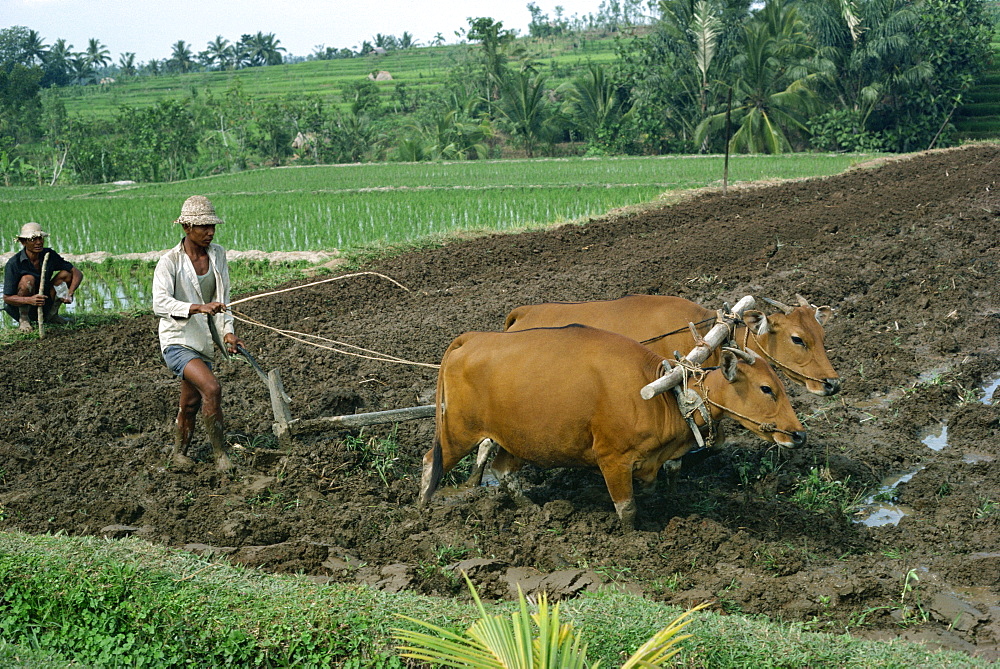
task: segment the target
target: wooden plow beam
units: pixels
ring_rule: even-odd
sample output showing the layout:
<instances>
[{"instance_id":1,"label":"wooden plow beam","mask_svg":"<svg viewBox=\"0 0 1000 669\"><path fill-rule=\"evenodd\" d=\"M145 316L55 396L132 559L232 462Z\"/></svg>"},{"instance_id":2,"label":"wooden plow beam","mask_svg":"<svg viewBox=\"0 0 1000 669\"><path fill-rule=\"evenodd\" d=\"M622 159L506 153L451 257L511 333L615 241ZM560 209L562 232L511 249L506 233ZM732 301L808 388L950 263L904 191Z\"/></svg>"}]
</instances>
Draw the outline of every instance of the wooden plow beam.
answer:
<instances>
[{"instance_id":1,"label":"wooden plow beam","mask_svg":"<svg viewBox=\"0 0 1000 669\"><path fill-rule=\"evenodd\" d=\"M257 367L258 372L267 385L275 421L271 430L283 445L293 436L311 431L333 428L349 428L434 417L436 408L434 404L366 413L308 419L292 419L288 396L285 392L278 369L272 369L266 375ZM700 344L683 358L689 363L699 365L730 336L730 323L720 321L710 329ZM643 387L639 394L645 399L650 399L676 386L682 381L684 372L680 367L674 367L663 376ZM756 306L753 296L745 296L729 312L740 319L745 311Z\"/></svg>"},{"instance_id":2,"label":"wooden plow beam","mask_svg":"<svg viewBox=\"0 0 1000 669\"><path fill-rule=\"evenodd\" d=\"M274 434L283 445L294 435L322 429L337 428L352 428L385 423L401 422L435 416L435 405L428 405L366 413L305 419L292 419L290 411L288 397L285 393L279 371L273 368L266 375L272 410L275 418L272 428Z\"/></svg>"},{"instance_id":3,"label":"wooden plow beam","mask_svg":"<svg viewBox=\"0 0 1000 669\"><path fill-rule=\"evenodd\" d=\"M725 322L719 322L710 329L703 339L703 343L697 346L682 359L694 365L699 365L716 349L730 337L730 325ZM667 374L648 384L641 389L640 394L643 399L650 399L678 385L683 380L684 370L680 367L673 367ZM744 296L729 312L740 318L746 310L751 309L756 305L753 296Z\"/></svg>"}]
</instances>

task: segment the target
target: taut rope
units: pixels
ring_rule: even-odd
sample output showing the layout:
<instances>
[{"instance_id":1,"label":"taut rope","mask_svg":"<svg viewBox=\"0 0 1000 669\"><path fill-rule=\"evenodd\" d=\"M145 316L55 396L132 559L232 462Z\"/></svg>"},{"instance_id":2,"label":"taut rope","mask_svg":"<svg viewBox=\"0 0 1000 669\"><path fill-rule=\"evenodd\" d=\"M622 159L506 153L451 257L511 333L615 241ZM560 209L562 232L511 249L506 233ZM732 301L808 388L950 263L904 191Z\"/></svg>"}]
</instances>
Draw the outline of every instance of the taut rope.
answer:
<instances>
[{"instance_id":1,"label":"taut rope","mask_svg":"<svg viewBox=\"0 0 1000 669\"><path fill-rule=\"evenodd\" d=\"M438 369L440 365L416 362L381 353L351 344L316 335L290 330L281 329L267 325L255 320L236 310L229 310L237 320L269 330L299 342L323 349L346 355L383 362L388 362L426 367L434 369ZM345 350L304 339L306 337L372 354L368 355Z\"/></svg>"},{"instance_id":2,"label":"taut rope","mask_svg":"<svg viewBox=\"0 0 1000 669\"><path fill-rule=\"evenodd\" d=\"M387 362L412 365L438 369L440 365L416 362L370 350L351 344L312 334L278 328L264 324L232 308L232 306L253 300L344 279L367 275L372 275L388 280L409 293L409 289L390 277L376 272L369 271L344 275L288 288L255 295L231 302L227 308L237 320L269 330L296 341L322 349L346 355L383 362ZM332 346L312 341L306 338L317 340L335 345ZM337 346L354 349L354 351L345 350Z\"/></svg>"},{"instance_id":3,"label":"taut rope","mask_svg":"<svg viewBox=\"0 0 1000 669\"><path fill-rule=\"evenodd\" d=\"M676 330L662 334L656 336L639 342L644 345L646 344L655 342L672 335L681 333L689 330L689 325ZM712 321L716 319L716 317L711 317L695 323L696 327Z\"/></svg>"},{"instance_id":4,"label":"taut rope","mask_svg":"<svg viewBox=\"0 0 1000 669\"><path fill-rule=\"evenodd\" d=\"M301 285L251 296L234 301L227 305L227 308L235 305L265 297L310 287L334 281L366 275L373 275L388 280L409 293L409 289L390 277L376 272L365 271L321 280Z\"/></svg>"}]
</instances>

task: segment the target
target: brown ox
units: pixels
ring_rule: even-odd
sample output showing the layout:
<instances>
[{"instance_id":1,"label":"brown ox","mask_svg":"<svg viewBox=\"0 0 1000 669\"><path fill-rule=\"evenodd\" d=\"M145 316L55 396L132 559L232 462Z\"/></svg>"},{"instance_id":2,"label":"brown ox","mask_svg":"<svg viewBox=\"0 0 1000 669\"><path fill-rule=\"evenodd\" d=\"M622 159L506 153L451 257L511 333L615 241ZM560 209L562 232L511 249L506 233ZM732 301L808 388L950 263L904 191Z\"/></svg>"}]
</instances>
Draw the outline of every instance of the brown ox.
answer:
<instances>
[{"instance_id":1,"label":"brown ox","mask_svg":"<svg viewBox=\"0 0 1000 669\"><path fill-rule=\"evenodd\" d=\"M684 298L652 295L633 295L614 300L570 303L546 303L515 308L507 317L504 330L520 330L542 327L557 327L575 322L619 333L643 343L662 357L673 359L674 350L686 355L695 345L687 323L695 323L703 335L714 323L716 313ZM738 343L763 356L774 366L785 372L790 379L805 385L810 392L820 395L834 395L840 390L840 378L828 359L824 345L824 326L832 316L832 309L827 306L816 307L798 295L799 306L793 308L772 300L764 300L782 310L770 315L754 310L743 315L747 327L739 324L735 337ZM712 356L704 364L717 364L718 356Z\"/></svg>"},{"instance_id":2,"label":"brown ox","mask_svg":"<svg viewBox=\"0 0 1000 669\"><path fill-rule=\"evenodd\" d=\"M660 376L663 359L628 337L578 325L514 332L470 332L456 338L444 354L437 383L435 440L423 459L420 505L429 502L442 476L478 445L489 442L499 451L491 465L500 477L518 470L525 460L541 467L595 467L601 470L618 515L627 530L634 526L633 477L648 487L655 482L658 469L665 461L680 458L696 441L671 392L643 401L639 389ZM706 372L691 388L705 399L712 422L727 414L762 438L786 447L804 444L806 436L773 369L753 354L728 350L722 354L722 366ZM695 421L704 424L701 413L694 412Z\"/></svg>"}]
</instances>

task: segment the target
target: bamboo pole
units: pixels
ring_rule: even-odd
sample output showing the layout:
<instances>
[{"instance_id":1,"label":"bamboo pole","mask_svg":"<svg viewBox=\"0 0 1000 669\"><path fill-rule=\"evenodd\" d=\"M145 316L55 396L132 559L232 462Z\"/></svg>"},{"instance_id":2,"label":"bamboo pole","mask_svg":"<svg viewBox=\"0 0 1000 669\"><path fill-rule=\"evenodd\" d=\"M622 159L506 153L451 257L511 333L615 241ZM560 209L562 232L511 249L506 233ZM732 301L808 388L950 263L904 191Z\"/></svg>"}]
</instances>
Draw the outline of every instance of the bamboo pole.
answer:
<instances>
[{"instance_id":1,"label":"bamboo pole","mask_svg":"<svg viewBox=\"0 0 1000 669\"><path fill-rule=\"evenodd\" d=\"M684 357L687 362L699 365L717 348L729 338L729 325L721 321L711 328L703 339L703 344L697 346ZM666 391L681 382L684 371L679 367L674 367L670 372L643 387L640 392L641 397L648 400ZM745 296L732 308L731 313L739 317L747 310L755 307L755 299L751 296Z\"/></svg>"},{"instance_id":2,"label":"bamboo pole","mask_svg":"<svg viewBox=\"0 0 1000 669\"><path fill-rule=\"evenodd\" d=\"M47 266L50 254L45 253L43 258L39 280L39 290L38 295L45 296L45 285L47 273ZM39 339L44 339L45 335L44 328L44 315L45 307L44 302L37 307L37 311L39 335Z\"/></svg>"}]
</instances>

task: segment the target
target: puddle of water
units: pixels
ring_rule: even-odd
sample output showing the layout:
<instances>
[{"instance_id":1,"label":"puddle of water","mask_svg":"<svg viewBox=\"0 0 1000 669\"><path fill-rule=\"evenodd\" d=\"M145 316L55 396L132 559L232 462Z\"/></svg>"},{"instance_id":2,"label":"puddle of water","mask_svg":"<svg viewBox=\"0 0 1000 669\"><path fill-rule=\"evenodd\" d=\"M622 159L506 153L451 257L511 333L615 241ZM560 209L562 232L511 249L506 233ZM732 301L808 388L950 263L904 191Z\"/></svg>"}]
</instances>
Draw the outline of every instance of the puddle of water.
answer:
<instances>
[{"instance_id":1,"label":"puddle of water","mask_svg":"<svg viewBox=\"0 0 1000 669\"><path fill-rule=\"evenodd\" d=\"M992 455L975 452L968 452L963 455L963 462L967 464L975 464L993 462L996 458Z\"/></svg>"},{"instance_id":2,"label":"puddle of water","mask_svg":"<svg viewBox=\"0 0 1000 669\"><path fill-rule=\"evenodd\" d=\"M925 371L918 374L918 382L922 384L925 383L932 382L940 378L944 373L948 371L948 366L939 366Z\"/></svg>"},{"instance_id":3,"label":"puddle of water","mask_svg":"<svg viewBox=\"0 0 1000 669\"><path fill-rule=\"evenodd\" d=\"M891 496L900 484L910 481L916 473L920 471L922 467L912 472L891 476L884 480L878 491L864 500L857 515L864 516L853 521L871 527L879 527L889 525L897 525L904 516L912 514L912 509L883 500L876 501L876 497L884 497Z\"/></svg>"},{"instance_id":4,"label":"puddle of water","mask_svg":"<svg viewBox=\"0 0 1000 669\"><path fill-rule=\"evenodd\" d=\"M151 291L139 283L127 286L120 282L110 283L101 280L101 277L86 277L75 295L73 303L63 306L60 312L62 315L71 316L83 313L90 314L100 314L127 311L134 308L149 308L151 304ZM3 316L0 320L0 327L16 327L17 323Z\"/></svg>"},{"instance_id":5,"label":"puddle of water","mask_svg":"<svg viewBox=\"0 0 1000 669\"><path fill-rule=\"evenodd\" d=\"M993 399L995 392L1000 385L1000 373L987 379L981 388L984 394L980 401L986 405L990 405L994 404Z\"/></svg>"},{"instance_id":6,"label":"puddle of water","mask_svg":"<svg viewBox=\"0 0 1000 669\"><path fill-rule=\"evenodd\" d=\"M948 427L946 424L942 423L935 428L930 428L923 433L922 442L932 450L939 451L948 446L948 437L947 439Z\"/></svg>"}]
</instances>

